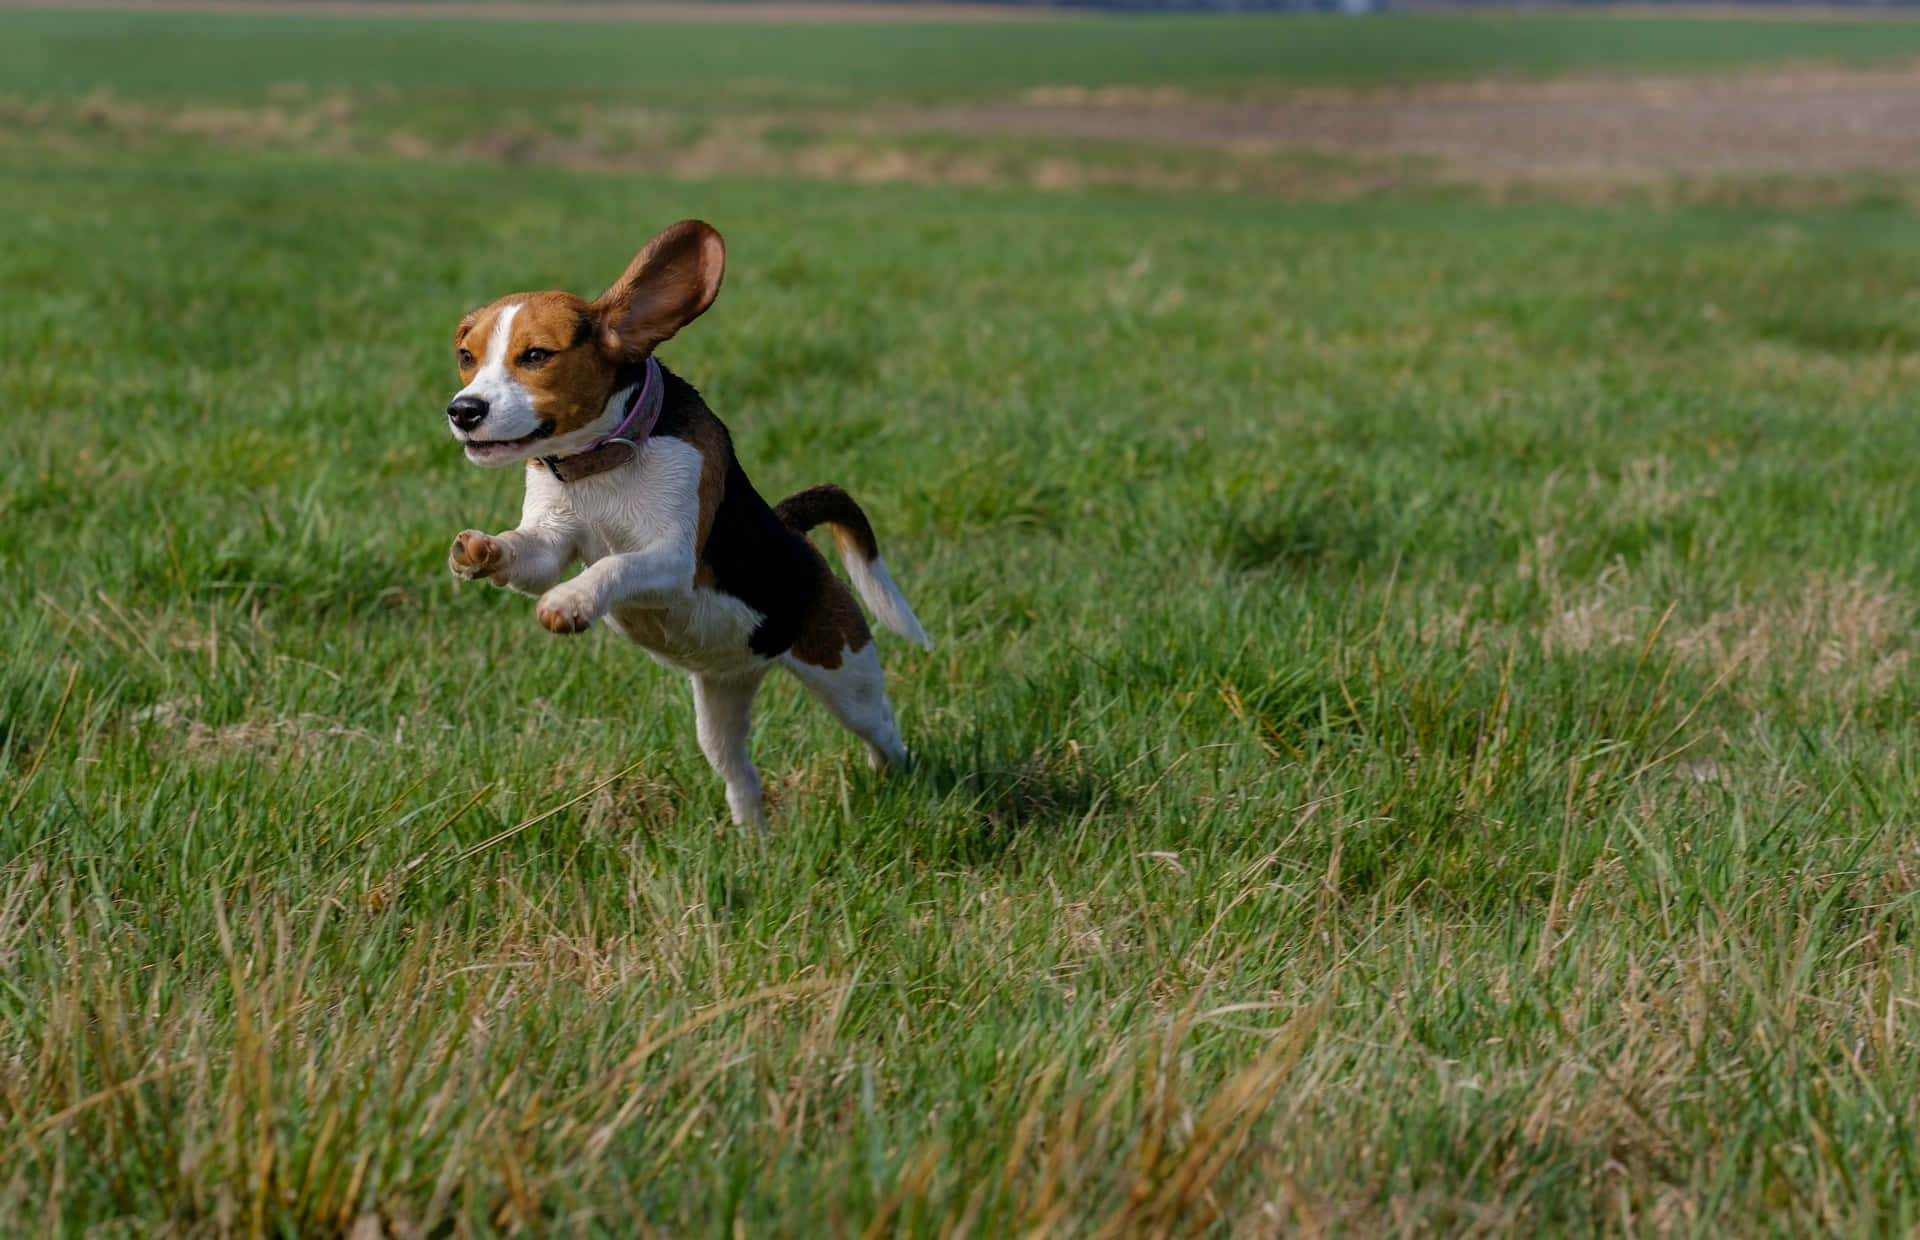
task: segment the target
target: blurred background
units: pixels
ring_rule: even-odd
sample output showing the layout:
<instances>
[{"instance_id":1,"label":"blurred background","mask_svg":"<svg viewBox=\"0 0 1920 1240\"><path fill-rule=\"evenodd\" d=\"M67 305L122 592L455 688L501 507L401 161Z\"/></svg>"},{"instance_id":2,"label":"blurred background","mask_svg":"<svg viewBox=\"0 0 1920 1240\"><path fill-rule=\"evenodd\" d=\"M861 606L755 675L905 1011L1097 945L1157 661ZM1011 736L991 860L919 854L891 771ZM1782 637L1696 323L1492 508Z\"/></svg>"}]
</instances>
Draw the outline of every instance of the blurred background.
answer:
<instances>
[{"instance_id":1,"label":"blurred background","mask_svg":"<svg viewBox=\"0 0 1920 1240\"><path fill-rule=\"evenodd\" d=\"M0 93L7 142L117 142L557 166L703 177L729 174L1071 189L1102 185L1324 200L1441 189L1481 198L1831 202L1909 194L1920 132L1920 24L1895 5L1455 6L1352 0L1236 0L1061 6L791 0L787 3L422 0L240 0L134 3L1 8ZM1123 21L1094 8L1136 8Z\"/></svg>"}]
</instances>

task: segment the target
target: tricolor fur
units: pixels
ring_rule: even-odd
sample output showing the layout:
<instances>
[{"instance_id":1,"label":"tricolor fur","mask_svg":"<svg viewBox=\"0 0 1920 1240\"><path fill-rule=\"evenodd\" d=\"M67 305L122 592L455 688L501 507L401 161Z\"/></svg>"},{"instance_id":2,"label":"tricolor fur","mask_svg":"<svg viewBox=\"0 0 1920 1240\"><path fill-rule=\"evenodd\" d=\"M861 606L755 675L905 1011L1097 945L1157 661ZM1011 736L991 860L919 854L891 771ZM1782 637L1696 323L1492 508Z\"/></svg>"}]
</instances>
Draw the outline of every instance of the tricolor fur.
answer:
<instances>
[{"instance_id":1,"label":"tricolor fur","mask_svg":"<svg viewBox=\"0 0 1920 1240\"><path fill-rule=\"evenodd\" d=\"M725 782L735 822L763 822L759 783L745 749L752 698L766 672L777 663L794 673L831 713L864 741L875 764L906 759L867 624L851 594L804 535L819 524L829 525L860 597L887 628L925 646L925 633L885 567L866 516L838 486L813 487L769 508L735 458L729 433L693 387L663 367L664 395L656 424L626 462L565 483L543 461L577 459L622 425L654 348L710 306L721 284L725 251L719 234L699 221L683 221L655 237L603 296L591 302L560 291L510 295L470 313L459 323L454 344L464 385L448 407L449 422L470 460L489 467L524 461L526 488L520 525L492 537L470 529L455 538L448 562L456 577L489 581L537 597L536 618L552 633L579 633L601 619L663 663L690 673L702 750Z\"/></svg>"}]
</instances>

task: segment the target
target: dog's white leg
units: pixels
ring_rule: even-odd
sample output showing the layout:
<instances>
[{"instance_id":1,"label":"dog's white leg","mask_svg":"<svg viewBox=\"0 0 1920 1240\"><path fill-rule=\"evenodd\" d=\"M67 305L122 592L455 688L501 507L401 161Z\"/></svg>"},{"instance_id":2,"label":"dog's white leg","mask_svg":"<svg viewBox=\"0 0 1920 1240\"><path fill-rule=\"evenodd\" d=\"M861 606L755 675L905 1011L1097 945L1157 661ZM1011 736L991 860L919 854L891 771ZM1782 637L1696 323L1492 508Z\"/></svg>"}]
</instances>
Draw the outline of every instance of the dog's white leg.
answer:
<instances>
[{"instance_id":1,"label":"dog's white leg","mask_svg":"<svg viewBox=\"0 0 1920 1240\"><path fill-rule=\"evenodd\" d=\"M561 579L577 555L570 531L523 527L497 536L511 547L514 559L504 582L497 582L524 594L537 597Z\"/></svg>"},{"instance_id":2,"label":"dog's white leg","mask_svg":"<svg viewBox=\"0 0 1920 1240\"><path fill-rule=\"evenodd\" d=\"M582 632L614 606L624 602L651 608L667 607L691 597L695 573L692 547L678 541L667 541L638 552L611 555L594 562L573 578L549 589L540 598L536 616L543 626L556 633Z\"/></svg>"},{"instance_id":3,"label":"dog's white leg","mask_svg":"<svg viewBox=\"0 0 1920 1240\"><path fill-rule=\"evenodd\" d=\"M560 579L577 554L571 530L541 526L519 528L491 536L473 530L463 531L454 541L449 553L449 568L456 576L469 580L484 579L525 594L538 596Z\"/></svg>"},{"instance_id":4,"label":"dog's white leg","mask_svg":"<svg viewBox=\"0 0 1920 1240\"><path fill-rule=\"evenodd\" d=\"M758 670L742 677L724 678L696 674L691 676L699 744L710 763L723 780L733 822L765 828L765 819L759 779L748 755L747 746L752 701L764 674Z\"/></svg>"},{"instance_id":5,"label":"dog's white leg","mask_svg":"<svg viewBox=\"0 0 1920 1240\"><path fill-rule=\"evenodd\" d=\"M465 530L455 538L449 557L449 567L455 575L469 580L481 579L537 597L558 582L579 555L580 523L561 485L545 473L529 469L520 522L516 528L490 536L475 530Z\"/></svg>"},{"instance_id":6,"label":"dog's white leg","mask_svg":"<svg viewBox=\"0 0 1920 1240\"><path fill-rule=\"evenodd\" d=\"M824 668L789 655L781 660L840 723L866 743L870 765L876 769L883 765L904 766L909 756L897 729L893 710L884 688L884 676L874 644L870 641L857 652L844 652L839 668Z\"/></svg>"}]
</instances>

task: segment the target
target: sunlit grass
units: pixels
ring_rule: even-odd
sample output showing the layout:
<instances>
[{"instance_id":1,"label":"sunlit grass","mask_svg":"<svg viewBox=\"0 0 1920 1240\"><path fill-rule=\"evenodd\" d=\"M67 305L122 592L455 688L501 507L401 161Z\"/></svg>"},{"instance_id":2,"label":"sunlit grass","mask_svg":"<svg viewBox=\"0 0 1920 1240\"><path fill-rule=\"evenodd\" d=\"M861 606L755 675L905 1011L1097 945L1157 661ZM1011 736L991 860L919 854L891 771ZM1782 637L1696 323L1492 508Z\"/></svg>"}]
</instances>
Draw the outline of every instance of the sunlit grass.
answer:
<instances>
[{"instance_id":1,"label":"sunlit grass","mask_svg":"<svg viewBox=\"0 0 1920 1240\"><path fill-rule=\"evenodd\" d=\"M322 1234L374 1213L394 1228L848 1234L1686 1230L1872 1233L1915 1225L1915 1162L1913 626L1920 571L1911 504L1917 267L1903 213L1603 210L1411 200L1291 207L1221 199L627 178L496 166L137 150L80 138L0 155L0 427L0 617L13 637L0 694L0 1216L106 1230ZM665 353L714 403L767 495L832 479L861 499L936 648L882 642L916 774L870 776L850 740L787 684L765 694L754 743L775 818L767 838L736 832L695 744L684 684L606 635L548 637L523 599L446 578L450 535L514 520L515 480L464 466L443 429L451 323L505 289L602 286L648 234L688 214L727 233L731 267L720 303Z\"/></svg>"}]
</instances>

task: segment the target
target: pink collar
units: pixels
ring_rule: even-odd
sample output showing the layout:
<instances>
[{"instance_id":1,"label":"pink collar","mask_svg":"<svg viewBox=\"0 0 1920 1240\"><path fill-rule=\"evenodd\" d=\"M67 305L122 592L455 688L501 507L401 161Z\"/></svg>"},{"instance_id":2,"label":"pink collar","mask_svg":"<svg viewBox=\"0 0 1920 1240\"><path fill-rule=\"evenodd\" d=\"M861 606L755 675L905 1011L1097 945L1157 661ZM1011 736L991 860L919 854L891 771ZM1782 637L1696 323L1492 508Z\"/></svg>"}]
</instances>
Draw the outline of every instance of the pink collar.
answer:
<instances>
[{"instance_id":1,"label":"pink collar","mask_svg":"<svg viewBox=\"0 0 1920 1240\"><path fill-rule=\"evenodd\" d=\"M566 456L546 456L537 458L559 482L570 483L613 469L634 459L658 420L664 401L664 381L658 361L650 355L645 362L644 379L630 400L622 424L581 452Z\"/></svg>"}]
</instances>

